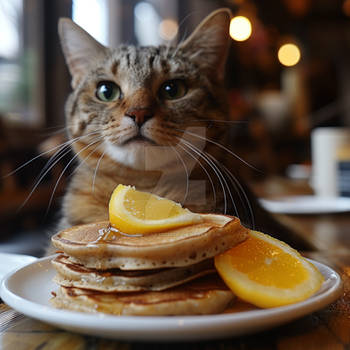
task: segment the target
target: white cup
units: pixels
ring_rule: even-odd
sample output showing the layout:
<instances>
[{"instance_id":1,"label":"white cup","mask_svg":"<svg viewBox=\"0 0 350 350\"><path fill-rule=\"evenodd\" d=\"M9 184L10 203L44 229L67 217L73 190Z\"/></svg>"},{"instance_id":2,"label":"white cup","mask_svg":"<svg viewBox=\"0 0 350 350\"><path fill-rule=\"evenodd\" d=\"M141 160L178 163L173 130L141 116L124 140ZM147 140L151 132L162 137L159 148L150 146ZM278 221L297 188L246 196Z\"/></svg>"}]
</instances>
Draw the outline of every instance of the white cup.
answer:
<instances>
[{"instance_id":1,"label":"white cup","mask_svg":"<svg viewBox=\"0 0 350 350\"><path fill-rule=\"evenodd\" d=\"M350 128L340 127L321 127L313 130L311 134L312 167L312 175L311 184L315 193L315 195L323 197L334 197L339 196L337 161L337 153L340 148L350 144Z\"/></svg>"}]
</instances>

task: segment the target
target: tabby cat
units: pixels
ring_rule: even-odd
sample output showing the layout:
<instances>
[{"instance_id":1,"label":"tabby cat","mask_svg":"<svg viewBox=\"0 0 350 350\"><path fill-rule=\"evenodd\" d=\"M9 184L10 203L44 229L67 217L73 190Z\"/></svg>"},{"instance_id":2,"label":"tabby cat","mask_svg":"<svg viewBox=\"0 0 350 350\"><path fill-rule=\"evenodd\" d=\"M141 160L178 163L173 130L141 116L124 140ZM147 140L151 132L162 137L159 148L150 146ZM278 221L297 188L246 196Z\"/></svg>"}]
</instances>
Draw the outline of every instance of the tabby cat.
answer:
<instances>
[{"instance_id":1,"label":"tabby cat","mask_svg":"<svg viewBox=\"0 0 350 350\"><path fill-rule=\"evenodd\" d=\"M226 9L220 9L208 16L187 39L176 46L167 45L143 47L121 46L115 49L104 47L69 19L60 19L59 32L64 53L72 78L72 91L66 104L66 122L70 144L79 163L64 198L60 228L108 219L108 202L113 189L120 183L134 186L139 190L151 192L178 202L196 212L220 212L239 216L245 224L276 235L298 248L304 248L308 245L292 233L288 236L283 235L287 230L268 215L258 204L256 199L242 181L237 178L237 163L242 161L227 148L228 110L223 82L226 60L230 43L228 32L231 13Z\"/></svg>"}]
</instances>

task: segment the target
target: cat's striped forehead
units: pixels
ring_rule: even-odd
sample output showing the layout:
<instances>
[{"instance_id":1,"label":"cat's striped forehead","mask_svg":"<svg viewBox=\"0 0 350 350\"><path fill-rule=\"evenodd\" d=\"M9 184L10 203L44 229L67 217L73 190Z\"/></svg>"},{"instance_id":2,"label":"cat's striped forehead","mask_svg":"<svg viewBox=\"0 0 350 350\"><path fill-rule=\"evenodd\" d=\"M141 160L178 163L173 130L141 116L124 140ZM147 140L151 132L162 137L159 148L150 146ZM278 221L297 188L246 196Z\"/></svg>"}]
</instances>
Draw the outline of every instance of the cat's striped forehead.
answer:
<instances>
[{"instance_id":1,"label":"cat's striped forehead","mask_svg":"<svg viewBox=\"0 0 350 350\"><path fill-rule=\"evenodd\" d=\"M130 83L139 84L155 78L170 77L174 75L181 76L188 76L190 71L195 75L197 71L196 66L188 59L184 53L174 47L169 46L151 47L139 47L123 45L115 49L110 49L110 53L107 60L101 64L97 72L106 73L107 71L116 77L124 77Z\"/></svg>"}]
</instances>

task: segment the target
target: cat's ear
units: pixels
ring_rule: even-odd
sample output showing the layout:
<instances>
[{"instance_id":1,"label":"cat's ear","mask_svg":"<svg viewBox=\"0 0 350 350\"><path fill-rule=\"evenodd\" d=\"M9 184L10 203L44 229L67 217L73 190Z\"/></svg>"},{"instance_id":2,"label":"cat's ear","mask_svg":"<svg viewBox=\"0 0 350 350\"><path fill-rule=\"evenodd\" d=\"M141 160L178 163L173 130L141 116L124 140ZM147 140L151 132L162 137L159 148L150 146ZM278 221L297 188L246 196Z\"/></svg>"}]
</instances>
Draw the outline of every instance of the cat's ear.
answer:
<instances>
[{"instance_id":1,"label":"cat's ear","mask_svg":"<svg viewBox=\"0 0 350 350\"><path fill-rule=\"evenodd\" d=\"M90 66L98 57L106 52L106 48L79 26L70 19L68 18L60 18L58 27L59 34L64 55L70 72L72 76L72 87L75 88Z\"/></svg>"},{"instance_id":2,"label":"cat's ear","mask_svg":"<svg viewBox=\"0 0 350 350\"><path fill-rule=\"evenodd\" d=\"M229 30L230 20L232 15L229 9L224 8L217 10L212 13L202 21L191 35L184 42L180 44L180 48L190 55L190 59L194 61L198 64L214 78L221 80L224 76L225 65L231 41L229 34Z\"/></svg>"}]
</instances>

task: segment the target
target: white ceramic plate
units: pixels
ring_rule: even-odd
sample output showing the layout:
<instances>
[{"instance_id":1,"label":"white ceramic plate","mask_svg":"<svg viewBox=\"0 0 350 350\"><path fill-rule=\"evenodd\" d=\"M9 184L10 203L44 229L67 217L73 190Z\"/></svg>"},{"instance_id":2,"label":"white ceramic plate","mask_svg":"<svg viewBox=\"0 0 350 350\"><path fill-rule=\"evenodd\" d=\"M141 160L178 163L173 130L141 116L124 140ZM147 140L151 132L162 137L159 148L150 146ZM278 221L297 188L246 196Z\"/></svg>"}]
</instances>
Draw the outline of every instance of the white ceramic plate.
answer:
<instances>
[{"instance_id":1,"label":"white ceramic plate","mask_svg":"<svg viewBox=\"0 0 350 350\"><path fill-rule=\"evenodd\" d=\"M291 196L280 198L277 200L264 199L260 199L260 203L262 204L264 208L271 212L275 213L294 214L316 214L335 213L346 212L350 211L350 198L346 197L332 197L330 198L314 196L310 195L311 196Z\"/></svg>"},{"instance_id":2,"label":"white ceramic plate","mask_svg":"<svg viewBox=\"0 0 350 350\"><path fill-rule=\"evenodd\" d=\"M116 316L101 314L88 314L56 309L50 305L51 292L56 290L57 286L52 281L55 272L50 263L51 257L46 257L21 268L5 277L1 284L0 295L4 302L14 309L28 316L70 331L115 339L153 341L179 341L200 339L201 340L240 335L266 329L284 323L322 308L338 298L342 290L342 284L339 275L329 267L317 262L313 262L326 279L319 292L305 301L288 306L270 309L247 311L237 313L202 316L165 317L123 316Z\"/></svg>"},{"instance_id":3,"label":"white ceramic plate","mask_svg":"<svg viewBox=\"0 0 350 350\"><path fill-rule=\"evenodd\" d=\"M19 254L5 253L0 253L0 280L7 274L12 271L36 260L38 258L36 258L32 256Z\"/></svg>"}]
</instances>

